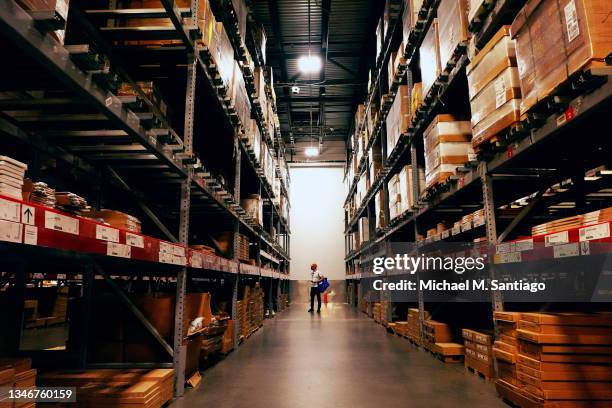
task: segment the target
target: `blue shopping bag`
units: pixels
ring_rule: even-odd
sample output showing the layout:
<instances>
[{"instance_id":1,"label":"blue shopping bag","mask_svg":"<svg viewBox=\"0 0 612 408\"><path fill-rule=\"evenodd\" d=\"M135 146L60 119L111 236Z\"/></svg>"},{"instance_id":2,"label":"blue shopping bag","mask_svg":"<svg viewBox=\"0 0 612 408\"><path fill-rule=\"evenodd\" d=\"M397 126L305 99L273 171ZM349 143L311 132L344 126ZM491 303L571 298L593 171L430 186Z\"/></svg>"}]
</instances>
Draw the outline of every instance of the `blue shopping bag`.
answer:
<instances>
[{"instance_id":1,"label":"blue shopping bag","mask_svg":"<svg viewBox=\"0 0 612 408\"><path fill-rule=\"evenodd\" d=\"M326 277L318 283L318 288L320 293L323 293L329 287L329 283Z\"/></svg>"}]
</instances>

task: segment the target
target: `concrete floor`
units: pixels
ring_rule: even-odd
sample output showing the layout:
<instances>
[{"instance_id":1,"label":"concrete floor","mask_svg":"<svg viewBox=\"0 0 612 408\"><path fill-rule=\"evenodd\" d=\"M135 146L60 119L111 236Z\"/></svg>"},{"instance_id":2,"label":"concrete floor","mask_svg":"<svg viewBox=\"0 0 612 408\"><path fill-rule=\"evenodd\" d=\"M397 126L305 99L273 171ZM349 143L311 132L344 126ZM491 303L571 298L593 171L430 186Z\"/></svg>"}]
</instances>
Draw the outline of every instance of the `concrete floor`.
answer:
<instances>
[{"instance_id":1,"label":"concrete floor","mask_svg":"<svg viewBox=\"0 0 612 408\"><path fill-rule=\"evenodd\" d=\"M202 383L196 390L188 390L185 397L174 402L171 407L271 408L280 407L302 408L387 407L508 407L497 398L493 385L466 372L463 365L445 364L410 345L408 341L387 333L382 327L347 305L331 304L318 315L306 314L306 306L293 304L290 308L273 319L224 360L203 373Z\"/></svg>"}]
</instances>

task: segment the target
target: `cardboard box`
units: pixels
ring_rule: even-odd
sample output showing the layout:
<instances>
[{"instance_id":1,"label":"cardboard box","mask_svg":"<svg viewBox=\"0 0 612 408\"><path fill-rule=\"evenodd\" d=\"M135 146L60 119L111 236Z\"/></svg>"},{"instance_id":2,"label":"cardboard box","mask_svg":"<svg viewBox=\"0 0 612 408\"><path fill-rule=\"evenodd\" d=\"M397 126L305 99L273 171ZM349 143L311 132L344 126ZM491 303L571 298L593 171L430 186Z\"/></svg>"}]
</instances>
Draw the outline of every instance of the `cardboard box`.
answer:
<instances>
[{"instance_id":1,"label":"cardboard box","mask_svg":"<svg viewBox=\"0 0 612 408\"><path fill-rule=\"evenodd\" d=\"M386 227L385 204L385 196L383 191L379 190L375 195L375 217L376 215L375 225L377 230Z\"/></svg>"},{"instance_id":2,"label":"cardboard box","mask_svg":"<svg viewBox=\"0 0 612 408\"><path fill-rule=\"evenodd\" d=\"M457 121L450 115L438 115L432 122L423 134L425 149L425 170L426 188L429 188L442 181L451 175L456 174L456 167L463 164L472 159L474 155L471 143L471 122Z\"/></svg>"},{"instance_id":3,"label":"cardboard box","mask_svg":"<svg viewBox=\"0 0 612 408\"><path fill-rule=\"evenodd\" d=\"M467 43L469 38L467 16L467 0L441 0L437 10L438 26L439 31L440 63L441 68L443 71L449 62L450 62L454 52L461 43Z\"/></svg>"},{"instance_id":4,"label":"cardboard box","mask_svg":"<svg viewBox=\"0 0 612 408\"><path fill-rule=\"evenodd\" d=\"M362 245L366 243L370 240L369 227L369 220L367 217L364 217L360 218L358 223L359 229L360 242L361 244Z\"/></svg>"},{"instance_id":5,"label":"cardboard box","mask_svg":"<svg viewBox=\"0 0 612 408\"><path fill-rule=\"evenodd\" d=\"M520 90L520 84L518 68L512 67L507 67L496 77L483 88L470 102L472 115L471 119L472 127L476 127L480 122L484 120L507 103L514 99L520 99L521 95Z\"/></svg>"},{"instance_id":6,"label":"cardboard box","mask_svg":"<svg viewBox=\"0 0 612 408\"><path fill-rule=\"evenodd\" d=\"M515 45L510 36L510 26L503 26L471 61L466 67L468 83L468 89L470 100L480 93L483 88L497 77L507 68L517 66Z\"/></svg>"},{"instance_id":7,"label":"cardboard box","mask_svg":"<svg viewBox=\"0 0 612 408\"><path fill-rule=\"evenodd\" d=\"M400 85L397 94L386 119L387 139L387 156L388 158L398 141L401 135L407 132L410 124L410 97L407 85Z\"/></svg>"},{"instance_id":8,"label":"cardboard box","mask_svg":"<svg viewBox=\"0 0 612 408\"><path fill-rule=\"evenodd\" d=\"M423 98L426 98L432 86L439 76L441 72L440 49L438 26L438 19L434 19L429 29L424 38L420 48L420 65L422 84L422 92Z\"/></svg>"},{"instance_id":9,"label":"cardboard box","mask_svg":"<svg viewBox=\"0 0 612 408\"><path fill-rule=\"evenodd\" d=\"M413 187L415 183L413 176L412 165L407 165L402 168L399 174L401 204L400 208L402 213L406 211L410 210L416 206L418 197L413 194ZM425 175L423 167L418 167L417 171L418 173L418 191L419 193L425 189Z\"/></svg>"}]
</instances>

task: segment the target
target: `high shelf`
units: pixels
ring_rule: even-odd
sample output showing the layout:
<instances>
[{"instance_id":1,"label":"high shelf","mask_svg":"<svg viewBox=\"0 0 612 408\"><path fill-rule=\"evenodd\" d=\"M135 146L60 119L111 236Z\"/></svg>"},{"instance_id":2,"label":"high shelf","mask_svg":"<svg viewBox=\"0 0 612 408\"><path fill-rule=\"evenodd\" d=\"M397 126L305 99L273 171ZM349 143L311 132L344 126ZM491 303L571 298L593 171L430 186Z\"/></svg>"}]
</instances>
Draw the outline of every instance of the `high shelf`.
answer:
<instances>
[{"instance_id":1,"label":"high shelf","mask_svg":"<svg viewBox=\"0 0 612 408\"><path fill-rule=\"evenodd\" d=\"M238 299L250 283L259 282L265 291L265 306L271 310L280 302L272 296L287 296L290 257L289 180L283 142L273 113L264 118L255 82L254 70L264 71L261 58L252 59L245 43L253 34L237 23L238 14L245 18L246 8L236 13L230 0L194 1L187 8L172 0L160 0L158 8L116 8L116 2L71 1L68 9L28 13L16 1L8 0L0 10L0 35L13 63L3 69L0 106L0 133L6 138L0 153L28 164L27 177L88 198L93 208L117 208L140 216L145 234L112 227L91 219L14 198L0 195L2 232L0 247L4 258L0 288L8 284L17 294L16 303L21 303L13 318L7 352L19 351L25 289L34 279L77 283L83 297L89 299L99 279L130 309L172 359L167 363L152 362L140 366L167 366L175 368L176 395L183 395L186 346L183 319L187 294L203 285L209 290L219 290L219 301L228 302L232 320L238 320ZM174 345L168 344L129 298L127 281L167 282L175 291ZM216 32L222 23L233 52L221 55L211 49L211 39L201 26L205 20ZM87 346L63 351L72 367L91 367ZM48 366L62 368L54 351L35 355ZM260 210L243 208L252 196L261 202ZM199 250L199 244L215 247L215 254ZM234 330L234 345L240 341L240 328ZM231 65L232 82L224 80ZM271 88L270 78L265 78L266 88ZM257 131L262 141L253 142ZM116 363L105 366L136 366ZM89 306L82 321L88 321ZM142 88L151 82L153 90Z\"/></svg>"},{"instance_id":2,"label":"high shelf","mask_svg":"<svg viewBox=\"0 0 612 408\"><path fill-rule=\"evenodd\" d=\"M425 162L424 133L439 114L452 114L467 122L471 118L466 71L469 65L503 27L511 24L525 2L504 0L470 3L474 5L481 4L477 10L470 10L469 39L458 44L416 107L411 99L408 125L388 152L386 121L401 84L411 91L421 80L419 52L427 32L437 21L436 17L440 1L424 0L420 10L411 10L416 1L403 2L402 12L389 26L382 51L373 64L371 77L376 79L363 105L367 113L372 100L380 100L378 112L367 132L363 133L367 115L355 125L356 132L349 144L345 182L348 194L345 203L345 259L348 299L355 305L367 300L369 287L366 279L391 275L373 275L372 258L388 254L385 244L397 242L415 242L414 253L426 254L439 243L482 243L484 253L494 260L491 268L493 275L503 269L503 264L530 264L554 259L594 256L609 253L611 239L607 220L598 223L592 236L583 226L570 226L560 233L564 238L559 247L547 246L554 234L532 233L531 227L546 222L610 207L610 162L611 144L604 134L608 121L606 115L612 105L612 62L610 55L572 74L511 126L480 146L448 175L425 187L422 173L418 170ZM411 189L408 193L413 199L408 208L390 217L388 184L406 165L410 165ZM476 312L484 329L493 327L492 311L503 311L507 305L499 292L491 291L491 308L481 308ZM454 302L450 308L430 298L429 306L441 316L467 315L476 310ZM414 307L419 309L419 329L422 334L428 300L419 289ZM555 310L554 304L531 305L536 310ZM598 310L591 305L577 304L577 311ZM371 172L374 157L382 157L380 167ZM393 308L388 306L386 320L392 322ZM511 304L509 310L520 310L521 305ZM393 64L386 75L378 75ZM392 51L403 57L398 62ZM411 13L407 23L405 13ZM452 307L460 311L453 315Z\"/></svg>"}]
</instances>

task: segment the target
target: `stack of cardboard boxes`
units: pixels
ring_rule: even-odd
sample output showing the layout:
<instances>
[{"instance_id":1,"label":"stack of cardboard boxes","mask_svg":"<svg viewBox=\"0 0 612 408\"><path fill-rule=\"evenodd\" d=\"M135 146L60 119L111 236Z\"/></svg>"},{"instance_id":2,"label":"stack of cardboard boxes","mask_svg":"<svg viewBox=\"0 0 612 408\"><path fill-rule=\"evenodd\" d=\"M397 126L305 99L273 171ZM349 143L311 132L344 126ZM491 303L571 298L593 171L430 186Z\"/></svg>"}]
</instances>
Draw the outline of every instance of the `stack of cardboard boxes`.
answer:
<instances>
[{"instance_id":1,"label":"stack of cardboard boxes","mask_svg":"<svg viewBox=\"0 0 612 408\"><path fill-rule=\"evenodd\" d=\"M517 341L514 348L519 352L513 355L515 362L513 377L500 377L496 384L499 394L518 405L524 405L528 403L546 404L556 404L560 406L608 406L612 400L612 352L609 347L612 342L612 315L607 313L516 313L509 316L495 316L501 318L514 318L515 329ZM496 341L496 357L501 352ZM507 338L503 338L501 343L506 343Z\"/></svg>"},{"instance_id":2,"label":"stack of cardboard boxes","mask_svg":"<svg viewBox=\"0 0 612 408\"><path fill-rule=\"evenodd\" d=\"M421 331L419 321L419 310L416 308L408 308L407 320L408 326L407 331L407 335L409 339L415 343L420 343L421 339ZM430 316L429 311L424 311L424 317L425 321L429 320Z\"/></svg>"},{"instance_id":3,"label":"stack of cardboard boxes","mask_svg":"<svg viewBox=\"0 0 612 408\"><path fill-rule=\"evenodd\" d=\"M476 56L467 67L468 86L472 115L471 119L473 136L472 143L476 148L520 120L520 114L521 92L519 78L519 70L517 66L514 41L511 40L509 33L509 26L504 26L486 45Z\"/></svg>"},{"instance_id":4,"label":"stack of cardboard boxes","mask_svg":"<svg viewBox=\"0 0 612 408\"><path fill-rule=\"evenodd\" d=\"M605 66L604 58L610 53L612 42L612 26L607 18L612 11L612 4L607 0L529 0L515 19L511 27L511 34L516 43L516 57L518 65L522 98L520 106L521 114L525 113L539 101L546 99L555 89L565 82L571 75L584 69Z\"/></svg>"},{"instance_id":5,"label":"stack of cardboard boxes","mask_svg":"<svg viewBox=\"0 0 612 408\"><path fill-rule=\"evenodd\" d=\"M5 195L20 200L22 199L22 193L24 182L25 173L28 165L6 156L0 156L0 194Z\"/></svg>"},{"instance_id":6,"label":"stack of cardboard boxes","mask_svg":"<svg viewBox=\"0 0 612 408\"><path fill-rule=\"evenodd\" d=\"M503 387L508 386L511 388L518 385L516 365L518 353L518 338L517 325L520 318L520 313L514 312L494 312L494 318L497 329L497 337L495 341L493 350L497 368L497 375L498 379L496 384Z\"/></svg>"},{"instance_id":7,"label":"stack of cardboard boxes","mask_svg":"<svg viewBox=\"0 0 612 408\"><path fill-rule=\"evenodd\" d=\"M400 85L396 96L386 119L387 157L390 155L397 143L401 135L407 133L410 122L410 95L407 85Z\"/></svg>"},{"instance_id":8,"label":"stack of cardboard boxes","mask_svg":"<svg viewBox=\"0 0 612 408\"><path fill-rule=\"evenodd\" d=\"M440 59L440 47L439 36L438 19L434 19L424 38L419 50L420 54L420 66L422 82L422 92L423 98L427 97L432 86L439 76L442 71Z\"/></svg>"},{"instance_id":9,"label":"stack of cardboard boxes","mask_svg":"<svg viewBox=\"0 0 612 408\"><path fill-rule=\"evenodd\" d=\"M493 351L493 333L490 331L468 329L464 328L462 334L464 340L465 352L465 358L464 363L465 367L473 370L488 379L492 379L495 375Z\"/></svg>"},{"instance_id":10,"label":"stack of cardboard boxes","mask_svg":"<svg viewBox=\"0 0 612 408\"><path fill-rule=\"evenodd\" d=\"M448 71L448 66L452 63L455 53L459 47L466 47L469 36L467 18L467 0L441 0L437 9L437 13L439 36L440 68Z\"/></svg>"},{"instance_id":11,"label":"stack of cardboard boxes","mask_svg":"<svg viewBox=\"0 0 612 408\"><path fill-rule=\"evenodd\" d=\"M459 121L454 116L446 114L442 114L435 117L423 134L425 150L425 172L426 188L429 189L444 182L450 176L456 174L456 168L475 158L471 143L471 125L469 121Z\"/></svg>"}]
</instances>

